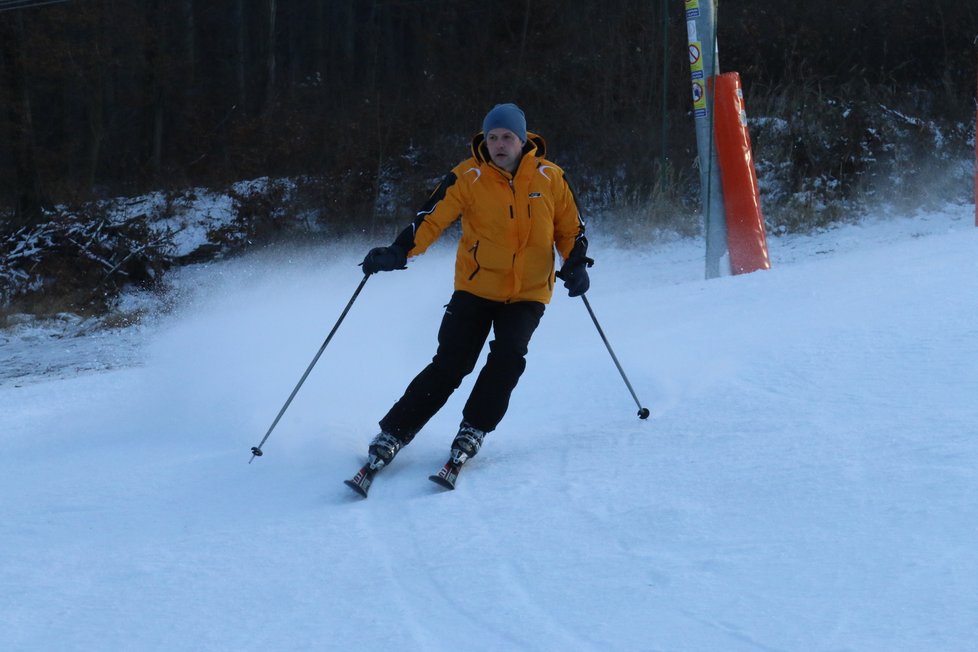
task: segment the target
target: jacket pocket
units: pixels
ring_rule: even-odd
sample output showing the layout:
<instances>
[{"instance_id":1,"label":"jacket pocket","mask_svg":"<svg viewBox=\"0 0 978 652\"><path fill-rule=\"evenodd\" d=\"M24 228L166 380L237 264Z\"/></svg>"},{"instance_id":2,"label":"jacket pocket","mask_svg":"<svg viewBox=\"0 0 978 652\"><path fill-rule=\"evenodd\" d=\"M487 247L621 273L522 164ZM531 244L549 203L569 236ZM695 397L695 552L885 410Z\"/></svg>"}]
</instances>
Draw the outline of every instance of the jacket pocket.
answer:
<instances>
[{"instance_id":1,"label":"jacket pocket","mask_svg":"<svg viewBox=\"0 0 978 652\"><path fill-rule=\"evenodd\" d=\"M555 266L555 261L552 244L548 247L535 245L529 247L525 250L523 288L527 290L541 289L545 288L549 291L553 289L553 277Z\"/></svg>"}]
</instances>

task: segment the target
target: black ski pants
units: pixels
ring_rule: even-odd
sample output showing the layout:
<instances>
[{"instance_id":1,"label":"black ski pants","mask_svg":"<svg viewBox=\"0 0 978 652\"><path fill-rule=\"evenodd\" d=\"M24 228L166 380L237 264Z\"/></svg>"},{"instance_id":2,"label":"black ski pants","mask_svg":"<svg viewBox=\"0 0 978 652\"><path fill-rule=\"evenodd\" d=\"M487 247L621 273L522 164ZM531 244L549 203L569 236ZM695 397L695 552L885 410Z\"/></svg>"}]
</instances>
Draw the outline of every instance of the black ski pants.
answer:
<instances>
[{"instance_id":1,"label":"black ski pants","mask_svg":"<svg viewBox=\"0 0 978 652\"><path fill-rule=\"evenodd\" d=\"M529 301L505 303L485 299L463 291L456 291L447 305L438 334L438 349L430 364L417 375L380 423L381 430L394 435L406 443L411 441L417 433L444 404L461 383L464 377L473 371L490 331L494 333L487 360L478 377L463 410L463 419L471 425L486 432L494 430L507 410L512 392L525 368L529 341L544 312L544 303Z\"/></svg>"}]
</instances>

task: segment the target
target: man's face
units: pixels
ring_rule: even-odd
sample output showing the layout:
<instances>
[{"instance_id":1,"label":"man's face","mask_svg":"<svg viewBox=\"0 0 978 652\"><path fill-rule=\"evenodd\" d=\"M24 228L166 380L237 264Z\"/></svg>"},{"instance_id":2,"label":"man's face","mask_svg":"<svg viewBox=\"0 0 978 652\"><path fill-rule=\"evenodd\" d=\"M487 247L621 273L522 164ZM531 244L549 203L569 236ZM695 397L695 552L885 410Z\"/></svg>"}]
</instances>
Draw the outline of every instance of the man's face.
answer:
<instances>
[{"instance_id":1,"label":"man's face","mask_svg":"<svg viewBox=\"0 0 978 652\"><path fill-rule=\"evenodd\" d=\"M521 158L523 144L515 133L505 128L494 128L486 136L486 144L493 162L498 166L511 173L515 172Z\"/></svg>"}]
</instances>

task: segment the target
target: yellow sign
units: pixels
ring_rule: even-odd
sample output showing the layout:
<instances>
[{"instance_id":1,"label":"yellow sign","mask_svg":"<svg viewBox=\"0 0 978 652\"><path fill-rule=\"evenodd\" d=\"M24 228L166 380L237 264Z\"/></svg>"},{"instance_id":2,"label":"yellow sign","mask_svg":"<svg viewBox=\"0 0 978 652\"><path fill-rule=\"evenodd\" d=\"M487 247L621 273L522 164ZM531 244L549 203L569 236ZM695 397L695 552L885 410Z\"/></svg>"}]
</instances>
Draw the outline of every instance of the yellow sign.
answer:
<instances>
[{"instance_id":1,"label":"yellow sign","mask_svg":"<svg viewBox=\"0 0 978 652\"><path fill-rule=\"evenodd\" d=\"M707 103L706 96L705 79L702 44L698 38L696 26L696 19L700 18L700 0L685 0L685 7L687 26L689 60L691 73L693 108L694 117L700 118L706 116Z\"/></svg>"}]
</instances>

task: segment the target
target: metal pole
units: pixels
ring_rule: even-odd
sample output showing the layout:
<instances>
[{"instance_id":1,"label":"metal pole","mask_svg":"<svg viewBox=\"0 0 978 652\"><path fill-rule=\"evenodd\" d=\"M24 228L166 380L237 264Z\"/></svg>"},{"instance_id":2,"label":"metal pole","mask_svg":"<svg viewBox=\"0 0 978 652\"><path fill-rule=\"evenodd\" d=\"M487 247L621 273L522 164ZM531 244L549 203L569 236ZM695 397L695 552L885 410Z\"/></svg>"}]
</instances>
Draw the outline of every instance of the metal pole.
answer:
<instances>
[{"instance_id":1,"label":"metal pole","mask_svg":"<svg viewBox=\"0 0 978 652\"><path fill-rule=\"evenodd\" d=\"M305 371L259 444L251 449L252 454L249 464L253 461L255 457L264 455L261 448L267 440L272 432L321 356L368 280L369 276L365 274L348 303L317 353Z\"/></svg>"},{"instance_id":2,"label":"metal pole","mask_svg":"<svg viewBox=\"0 0 978 652\"><path fill-rule=\"evenodd\" d=\"M685 0L689 57L691 73L693 108L696 132L706 240L706 256L705 273L707 279L721 276L721 260L727 252L725 216L717 156L713 142L713 94L710 79L719 73L717 49L714 0Z\"/></svg>"},{"instance_id":3,"label":"metal pole","mask_svg":"<svg viewBox=\"0 0 978 652\"><path fill-rule=\"evenodd\" d=\"M650 414L649 410L642 406L633 388L616 356L596 317L586 296L582 293L581 297L599 334L612 358L632 397L639 408L638 415L640 419L647 419Z\"/></svg>"}]
</instances>

